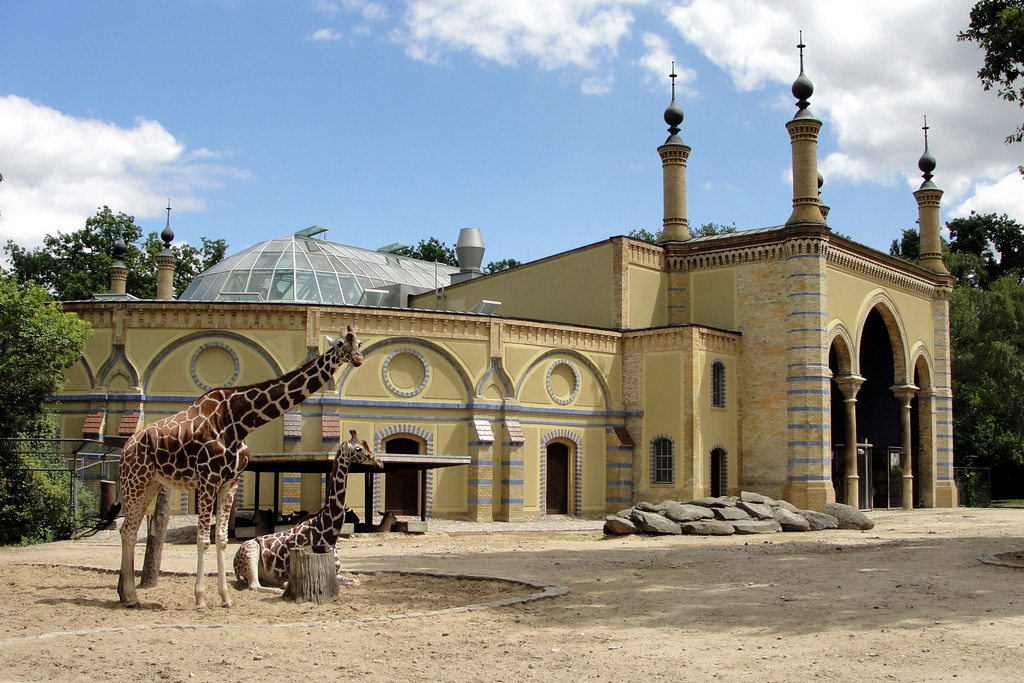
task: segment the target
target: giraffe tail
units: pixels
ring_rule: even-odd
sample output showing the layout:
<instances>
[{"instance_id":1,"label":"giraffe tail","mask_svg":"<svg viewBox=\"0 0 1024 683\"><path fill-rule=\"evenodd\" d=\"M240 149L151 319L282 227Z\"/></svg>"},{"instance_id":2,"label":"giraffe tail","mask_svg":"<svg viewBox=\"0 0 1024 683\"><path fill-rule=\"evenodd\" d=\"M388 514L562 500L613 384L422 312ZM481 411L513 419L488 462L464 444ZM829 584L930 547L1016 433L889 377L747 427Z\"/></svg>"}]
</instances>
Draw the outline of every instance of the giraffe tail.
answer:
<instances>
[{"instance_id":1,"label":"giraffe tail","mask_svg":"<svg viewBox=\"0 0 1024 683\"><path fill-rule=\"evenodd\" d=\"M99 517L94 525L83 532L77 535L77 538L82 538L94 535L100 531L112 528L115 520L120 513L122 506L120 502L115 502L105 514Z\"/></svg>"}]
</instances>

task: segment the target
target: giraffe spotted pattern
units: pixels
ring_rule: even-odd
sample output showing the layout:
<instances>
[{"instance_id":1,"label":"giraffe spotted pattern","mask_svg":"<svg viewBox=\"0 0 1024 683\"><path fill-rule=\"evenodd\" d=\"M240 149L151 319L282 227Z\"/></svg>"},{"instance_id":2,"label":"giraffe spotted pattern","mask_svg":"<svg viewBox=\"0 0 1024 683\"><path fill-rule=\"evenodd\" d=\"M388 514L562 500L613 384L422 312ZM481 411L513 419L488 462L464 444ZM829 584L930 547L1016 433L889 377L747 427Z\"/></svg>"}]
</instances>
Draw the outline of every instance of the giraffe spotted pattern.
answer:
<instances>
[{"instance_id":1,"label":"giraffe spotted pattern","mask_svg":"<svg viewBox=\"0 0 1024 683\"><path fill-rule=\"evenodd\" d=\"M233 566L235 575L240 587L258 590L263 586L284 587L288 580L290 555L291 550L302 547L310 547L319 552L334 552L336 570L341 569L335 548L345 517L345 504L348 472L352 464L366 464L379 469L383 467L382 463L371 451L367 443L357 438L356 431L350 431L351 438L340 445L335 457L324 504L319 511L287 530L254 538L244 542L234 556Z\"/></svg>"},{"instance_id":2,"label":"giraffe spotted pattern","mask_svg":"<svg viewBox=\"0 0 1024 683\"><path fill-rule=\"evenodd\" d=\"M198 509L195 602L197 608L205 608L204 583L204 555L210 543L208 530L215 514L219 593L224 607L230 607L224 557L227 541L228 517L240 475L248 463L249 451L243 440L252 430L276 418L323 387L344 362L359 366L363 360L358 339L350 325L344 337L329 341L329 348L322 354L283 376L253 385L214 389L199 397L186 409L147 425L128 439L123 449L120 471L124 520L121 529L122 553L118 592L122 604L129 607L139 605L134 578L136 535L148 506L162 487L195 489Z\"/></svg>"}]
</instances>

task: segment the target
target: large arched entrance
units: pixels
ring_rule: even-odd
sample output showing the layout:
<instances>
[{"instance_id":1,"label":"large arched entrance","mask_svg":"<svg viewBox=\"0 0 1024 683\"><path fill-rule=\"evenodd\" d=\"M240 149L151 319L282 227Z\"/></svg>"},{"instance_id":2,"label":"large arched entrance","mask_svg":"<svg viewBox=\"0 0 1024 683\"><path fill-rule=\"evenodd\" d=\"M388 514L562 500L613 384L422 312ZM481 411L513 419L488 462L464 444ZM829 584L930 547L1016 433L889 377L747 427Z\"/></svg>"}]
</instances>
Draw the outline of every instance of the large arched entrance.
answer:
<instances>
[{"instance_id":1,"label":"large arched entrance","mask_svg":"<svg viewBox=\"0 0 1024 683\"><path fill-rule=\"evenodd\" d=\"M420 472L413 469L385 473L384 502L384 509L389 510L401 515L420 515ZM384 449L386 454L416 455L421 453L419 441L399 436L388 440L384 444Z\"/></svg>"},{"instance_id":2,"label":"large arched entrance","mask_svg":"<svg viewBox=\"0 0 1024 683\"><path fill-rule=\"evenodd\" d=\"M903 484L902 451L901 403L892 390L896 384L896 355L890 330L877 306L868 315L862 330L859 347L860 374L864 379L857 396L856 411L857 441L864 445L864 460L860 483L863 490L861 500L866 508L902 508L902 488Z\"/></svg>"}]
</instances>

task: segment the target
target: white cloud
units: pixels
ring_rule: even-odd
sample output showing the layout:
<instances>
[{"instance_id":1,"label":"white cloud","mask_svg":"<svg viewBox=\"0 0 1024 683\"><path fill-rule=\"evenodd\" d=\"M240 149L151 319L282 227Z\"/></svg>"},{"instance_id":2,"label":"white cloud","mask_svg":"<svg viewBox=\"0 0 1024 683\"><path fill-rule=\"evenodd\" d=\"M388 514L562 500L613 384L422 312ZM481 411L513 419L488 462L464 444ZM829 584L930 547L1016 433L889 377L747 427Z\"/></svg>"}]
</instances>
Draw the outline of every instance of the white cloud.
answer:
<instances>
[{"instance_id":1,"label":"white cloud","mask_svg":"<svg viewBox=\"0 0 1024 683\"><path fill-rule=\"evenodd\" d=\"M583 94L592 95L602 95L610 92L614 79L613 75L609 75L593 76L585 78L581 83L581 90Z\"/></svg>"},{"instance_id":2,"label":"white cloud","mask_svg":"<svg viewBox=\"0 0 1024 683\"><path fill-rule=\"evenodd\" d=\"M667 76L669 68L675 63L677 94L681 95L687 92L694 93L687 86L696 80L697 72L693 69L682 66L674 54L670 51L669 42L663 36L650 32L644 32L642 40L646 53L638 60L638 64L646 69L648 81L663 85Z\"/></svg>"},{"instance_id":3,"label":"white cloud","mask_svg":"<svg viewBox=\"0 0 1024 683\"><path fill-rule=\"evenodd\" d=\"M315 31L310 35L309 39L314 42L331 41L337 41L342 38L342 34L334 29L328 28L322 28Z\"/></svg>"},{"instance_id":4,"label":"white cloud","mask_svg":"<svg viewBox=\"0 0 1024 683\"><path fill-rule=\"evenodd\" d=\"M134 127L124 128L100 120L77 118L15 95L0 96L0 156L4 181L0 186L0 240L12 239L26 248L39 245L44 235L77 230L102 205L140 217L159 216L170 196L176 209L201 210L204 202L195 192L217 186L221 177L246 177L243 171L209 163L218 155L204 147L191 152L158 122L138 118Z\"/></svg>"},{"instance_id":5,"label":"white cloud","mask_svg":"<svg viewBox=\"0 0 1024 683\"><path fill-rule=\"evenodd\" d=\"M1021 207L1020 188L1005 180L1019 162L1021 148L1002 144L1003 137L1019 123L1021 110L982 91L975 73L982 63L977 45L956 42L956 33L966 27L973 0L953 0L937 3L926 0L864 0L854 3L795 0L785 3L770 3L763 0L696 0L667 8L664 14L685 40L697 46L704 55L730 75L737 90L754 90L768 83L792 83L798 73L797 34L802 28L806 51L806 72L816 86L810 109L827 124L822 136L835 136L839 149L822 160L821 168L827 182L906 182L915 187L921 182L915 163L922 150L921 117L927 113L931 130L931 148L938 161L935 182L946 191L947 207L955 202ZM1014 216L1024 220L1024 210Z\"/></svg>"},{"instance_id":6,"label":"white cloud","mask_svg":"<svg viewBox=\"0 0 1024 683\"><path fill-rule=\"evenodd\" d=\"M646 0L518 0L411 0L404 18L404 29L395 35L412 58L430 63L438 62L447 51L468 51L483 59L513 66L523 60L534 61L546 70L570 66L592 69L616 54L619 44L629 36L634 17L628 6L645 4Z\"/></svg>"},{"instance_id":7,"label":"white cloud","mask_svg":"<svg viewBox=\"0 0 1024 683\"><path fill-rule=\"evenodd\" d=\"M951 210L951 216L967 216L970 212L1006 214L1019 220L1024 214L1024 179L1019 172L1014 171L997 180L981 181L974 184L968 197Z\"/></svg>"},{"instance_id":8,"label":"white cloud","mask_svg":"<svg viewBox=\"0 0 1024 683\"><path fill-rule=\"evenodd\" d=\"M368 21L381 21L389 18L390 14L386 4L369 0L310 0L309 5L313 10L332 17L342 11L350 14L354 13L358 14Z\"/></svg>"}]
</instances>

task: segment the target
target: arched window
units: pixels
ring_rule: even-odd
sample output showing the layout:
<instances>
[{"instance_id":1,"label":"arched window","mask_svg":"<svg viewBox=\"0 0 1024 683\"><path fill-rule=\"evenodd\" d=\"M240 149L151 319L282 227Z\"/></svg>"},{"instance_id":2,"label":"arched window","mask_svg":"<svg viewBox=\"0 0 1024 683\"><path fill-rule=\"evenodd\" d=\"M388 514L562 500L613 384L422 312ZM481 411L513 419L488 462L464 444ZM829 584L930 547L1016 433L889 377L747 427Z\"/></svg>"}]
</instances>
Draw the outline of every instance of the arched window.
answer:
<instances>
[{"instance_id":1,"label":"arched window","mask_svg":"<svg viewBox=\"0 0 1024 683\"><path fill-rule=\"evenodd\" d=\"M658 437L653 440L652 445L652 483L657 484L669 484L674 483L674 445L671 439L664 437Z\"/></svg>"},{"instance_id":2,"label":"arched window","mask_svg":"<svg viewBox=\"0 0 1024 683\"><path fill-rule=\"evenodd\" d=\"M726 371L724 362L717 360L712 363L712 384L711 403L713 407L718 407L722 408L726 407Z\"/></svg>"}]
</instances>

